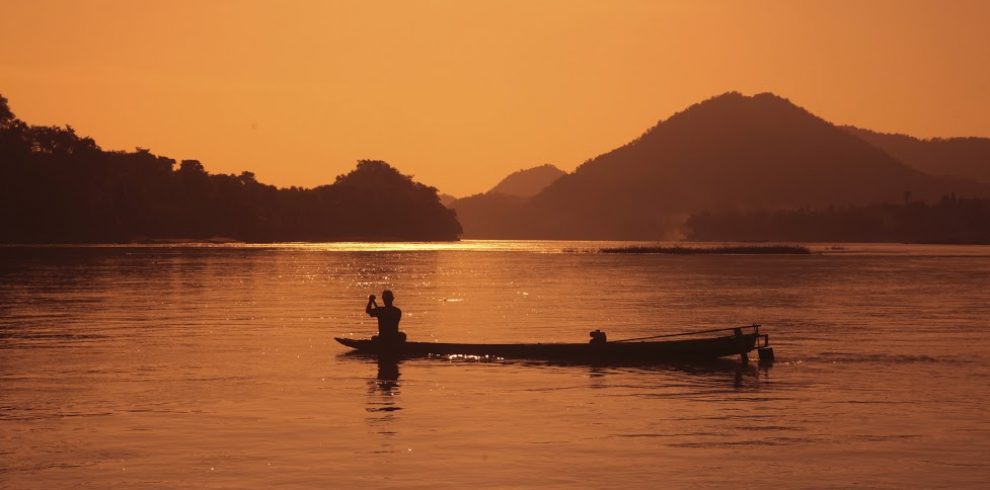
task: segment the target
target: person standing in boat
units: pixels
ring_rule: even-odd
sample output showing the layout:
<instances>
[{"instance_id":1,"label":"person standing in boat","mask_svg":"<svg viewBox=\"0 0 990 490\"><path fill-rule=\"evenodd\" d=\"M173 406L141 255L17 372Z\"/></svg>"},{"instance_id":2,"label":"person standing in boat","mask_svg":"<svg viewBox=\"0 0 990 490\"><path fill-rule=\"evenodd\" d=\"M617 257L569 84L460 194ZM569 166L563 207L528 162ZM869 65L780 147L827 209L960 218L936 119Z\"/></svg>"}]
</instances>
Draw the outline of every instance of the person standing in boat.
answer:
<instances>
[{"instance_id":1,"label":"person standing in boat","mask_svg":"<svg viewBox=\"0 0 990 490\"><path fill-rule=\"evenodd\" d=\"M395 342L404 342L406 339L406 334L399 331L399 323L401 319L401 310L393 305L394 296L391 290L384 290L381 296L385 306L377 306L375 295L370 295L368 303L366 307L366 312L369 316L377 318L378 322L379 332L378 336L372 338L373 341Z\"/></svg>"}]
</instances>

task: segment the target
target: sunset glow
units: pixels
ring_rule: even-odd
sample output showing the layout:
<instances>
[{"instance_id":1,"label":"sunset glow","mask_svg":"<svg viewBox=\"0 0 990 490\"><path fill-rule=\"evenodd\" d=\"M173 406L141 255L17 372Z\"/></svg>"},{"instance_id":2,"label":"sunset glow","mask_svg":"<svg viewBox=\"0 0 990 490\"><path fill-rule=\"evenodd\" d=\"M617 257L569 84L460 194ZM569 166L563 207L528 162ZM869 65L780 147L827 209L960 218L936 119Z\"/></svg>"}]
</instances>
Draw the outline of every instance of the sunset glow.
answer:
<instances>
[{"instance_id":1,"label":"sunset glow","mask_svg":"<svg viewBox=\"0 0 990 490\"><path fill-rule=\"evenodd\" d=\"M0 1L0 88L18 117L36 124L69 124L107 149L145 148L177 159L197 158L212 172L254 171L260 181L282 186L330 183L362 158L382 159L440 191L461 196L486 190L511 171L547 162L569 171L587 159L624 144L660 120L697 101L727 91L774 92L833 122L920 136L990 136L990 56L984 28L990 18L990 3L977 1L805 2L607 2L591 1L497 2L235 2L13 1Z\"/></svg>"}]
</instances>

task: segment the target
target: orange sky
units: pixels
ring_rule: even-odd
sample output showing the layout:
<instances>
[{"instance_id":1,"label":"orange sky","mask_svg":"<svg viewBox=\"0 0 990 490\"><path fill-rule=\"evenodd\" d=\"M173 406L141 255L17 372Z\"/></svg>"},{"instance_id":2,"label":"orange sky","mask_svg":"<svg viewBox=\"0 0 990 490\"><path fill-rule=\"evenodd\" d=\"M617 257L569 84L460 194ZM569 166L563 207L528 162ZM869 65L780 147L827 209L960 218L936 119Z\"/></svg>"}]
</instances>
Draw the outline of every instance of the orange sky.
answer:
<instances>
[{"instance_id":1,"label":"orange sky","mask_svg":"<svg viewBox=\"0 0 990 490\"><path fill-rule=\"evenodd\" d=\"M213 172L252 170L266 183L309 186L330 182L362 158L384 159L426 183L458 196L485 190L511 171L549 161L569 171L585 160L631 140L655 122L692 103L725 91L775 92L834 122L923 136L990 135L990 1L741 1L737 2L589 1L264 1L88 1L0 0L0 90L19 117L35 124L69 124L107 149L145 148L177 159L198 158Z\"/></svg>"}]
</instances>

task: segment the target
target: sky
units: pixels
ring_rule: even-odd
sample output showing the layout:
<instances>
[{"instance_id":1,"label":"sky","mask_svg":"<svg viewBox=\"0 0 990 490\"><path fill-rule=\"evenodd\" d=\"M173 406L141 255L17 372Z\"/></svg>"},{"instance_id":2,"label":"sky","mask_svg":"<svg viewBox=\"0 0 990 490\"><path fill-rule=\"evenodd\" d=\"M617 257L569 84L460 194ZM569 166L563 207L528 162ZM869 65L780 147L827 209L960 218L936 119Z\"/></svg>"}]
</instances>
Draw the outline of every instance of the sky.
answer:
<instances>
[{"instance_id":1,"label":"sky","mask_svg":"<svg viewBox=\"0 0 990 490\"><path fill-rule=\"evenodd\" d=\"M728 91L776 93L833 122L920 136L990 136L990 1L845 0L725 1L368 1L0 0L0 90L17 116L32 124L69 125L111 151L144 148L177 159L200 159L211 173L255 172L260 181L281 186L326 184L352 169L358 159L382 159L445 193L462 196L487 190L512 171L550 162L569 172L584 161L630 141L657 122L694 103Z\"/></svg>"}]
</instances>

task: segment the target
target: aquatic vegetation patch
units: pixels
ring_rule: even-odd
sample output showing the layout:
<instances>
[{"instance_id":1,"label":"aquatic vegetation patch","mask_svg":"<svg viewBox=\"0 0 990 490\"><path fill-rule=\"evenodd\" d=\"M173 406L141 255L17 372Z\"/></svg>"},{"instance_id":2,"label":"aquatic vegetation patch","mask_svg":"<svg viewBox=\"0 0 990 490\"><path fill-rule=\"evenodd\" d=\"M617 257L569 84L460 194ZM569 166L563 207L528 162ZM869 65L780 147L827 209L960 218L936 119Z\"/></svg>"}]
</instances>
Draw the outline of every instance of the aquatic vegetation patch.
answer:
<instances>
[{"instance_id":1,"label":"aquatic vegetation patch","mask_svg":"<svg viewBox=\"0 0 990 490\"><path fill-rule=\"evenodd\" d=\"M680 254L684 255L701 254L812 254L811 250L805 246L782 245L752 245L750 246L723 246L707 247L685 246L634 246L602 248L600 253L629 254Z\"/></svg>"}]
</instances>

